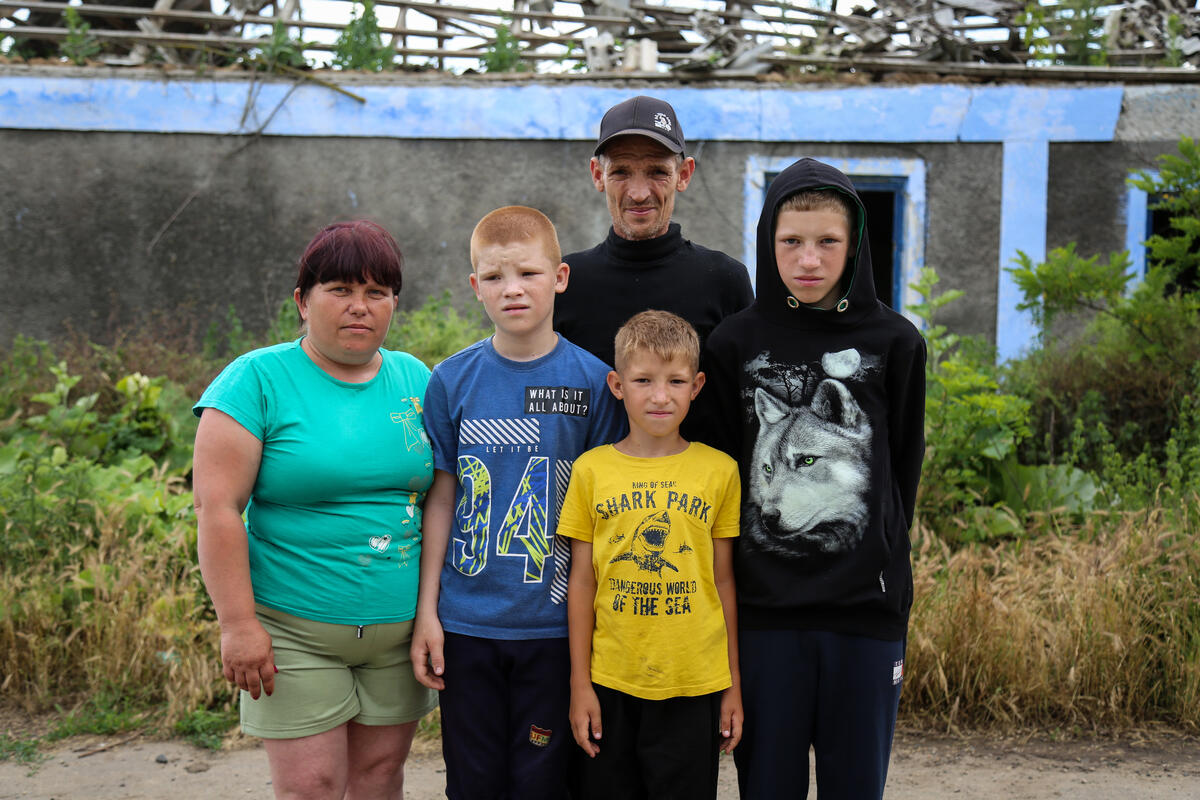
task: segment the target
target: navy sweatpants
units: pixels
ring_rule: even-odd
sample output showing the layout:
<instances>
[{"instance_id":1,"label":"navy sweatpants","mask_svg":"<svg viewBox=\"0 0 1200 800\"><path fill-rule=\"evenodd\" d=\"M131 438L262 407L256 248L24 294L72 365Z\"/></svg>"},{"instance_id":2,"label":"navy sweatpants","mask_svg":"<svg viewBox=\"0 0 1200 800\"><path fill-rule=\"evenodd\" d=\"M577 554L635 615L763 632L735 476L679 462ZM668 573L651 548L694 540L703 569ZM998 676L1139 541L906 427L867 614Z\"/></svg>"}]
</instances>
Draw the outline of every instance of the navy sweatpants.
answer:
<instances>
[{"instance_id":1,"label":"navy sweatpants","mask_svg":"<svg viewBox=\"0 0 1200 800\"><path fill-rule=\"evenodd\" d=\"M739 630L739 648L745 721L742 740L734 752L741 800L779 800L808 797L810 745L816 756L816 779L821 800L869 800L882 798L900 694L905 643L816 631Z\"/></svg>"},{"instance_id":2,"label":"navy sweatpants","mask_svg":"<svg viewBox=\"0 0 1200 800\"><path fill-rule=\"evenodd\" d=\"M440 694L443 754L446 765L447 796L453 800L515 800L522 797L561 800L567 796L567 761L570 748L576 747L569 725L569 652L567 639L502 640L471 637L446 632L444 646L446 687Z\"/></svg>"}]
</instances>

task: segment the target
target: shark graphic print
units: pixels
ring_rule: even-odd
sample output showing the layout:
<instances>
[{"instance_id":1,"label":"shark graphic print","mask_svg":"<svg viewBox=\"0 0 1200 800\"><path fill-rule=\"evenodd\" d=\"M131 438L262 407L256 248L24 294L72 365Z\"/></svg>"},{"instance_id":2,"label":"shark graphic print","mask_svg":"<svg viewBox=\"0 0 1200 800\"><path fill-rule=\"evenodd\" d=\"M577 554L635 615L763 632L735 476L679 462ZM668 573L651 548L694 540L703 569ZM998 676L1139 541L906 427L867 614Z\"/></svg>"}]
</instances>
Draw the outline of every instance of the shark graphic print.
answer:
<instances>
[{"instance_id":1,"label":"shark graphic print","mask_svg":"<svg viewBox=\"0 0 1200 800\"><path fill-rule=\"evenodd\" d=\"M758 421L758 431L752 453L743 508L744 534L760 549L794 559L813 560L850 552L861 543L869 518L867 496L871 483L872 425L848 387L876 368L853 349L824 354L819 364L775 364L765 352L746 366L750 379L744 400Z\"/></svg>"},{"instance_id":2,"label":"shark graphic print","mask_svg":"<svg viewBox=\"0 0 1200 800\"><path fill-rule=\"evenodd\" d=\"M678 567L667 558L664 553L671 530L670 511L664 510L649 514L639 523L633 532L629 549L612 558L610 562L631 561L638 566L640 570L654 573L661 577L665 568L678 572ZM684 541L679 547L678 553L691 552L691 548ZM610 539L611 544L625 539L624 533Z\"/></svg>"}]
</instances>

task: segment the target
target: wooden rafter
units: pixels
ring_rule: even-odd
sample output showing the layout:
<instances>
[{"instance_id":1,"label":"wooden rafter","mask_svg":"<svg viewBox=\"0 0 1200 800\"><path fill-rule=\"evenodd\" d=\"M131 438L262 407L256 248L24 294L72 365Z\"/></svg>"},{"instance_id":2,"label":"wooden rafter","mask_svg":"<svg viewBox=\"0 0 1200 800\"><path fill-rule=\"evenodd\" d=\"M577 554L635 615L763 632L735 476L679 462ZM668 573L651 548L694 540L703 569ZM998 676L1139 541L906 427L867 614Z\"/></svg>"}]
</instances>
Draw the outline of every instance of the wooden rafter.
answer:
<instances>
[{"instance_id":1,"label":"wooden rafter","mask_svg":"<svg viewBox=\"0 0 1200 800\"><path fill-rule=\"evenodd\" d=\"M580 54L589 40L606 30L623 40L651 39L657 42L660 68L688 70L690 75L748 74L770 68L813 66L894 71L1005 75L1036 74L1050 78L1054 49L1067 43L1061 32L1040 30L1040 52L1025 45L1021 22L1026 0L876 0L872 11L841 14L784 0L710 3L705 7L635 1L521 2L508 10L429 0L376 0L376 5L399 11L398 24L380 27L389 47L401 58L478 59L490 52L502 25L521 46L520 59L533 63L563 58L566 50ZM303 0L236 0L224 14L176 6L175 0L132 0L140 6L85 1L74 9L91 24L90 34L102 43L120 43L132 55L154 46L168 60L181 61L172 44L209 42L215 46L245 50L262 45L247 29L286 20L289 30L342 30L350 19L351 1L345 0L345 21L303 19ZM1171 59L1182 67L1174 79L1200 81L1200 10L1192 0L1133 0L1105 7L1107 72L1096 66L1090 74L1127 81L1122 68L1143 69ZM0 36L56 42L69 34L61 16L69 4L44 0L0 0ZM409 48L411 37L432 41L434 47ZM308 50L330 50L330 44L305 44ZM268 4L278 16L262 13Z\"/></svg>"}]
</instances>

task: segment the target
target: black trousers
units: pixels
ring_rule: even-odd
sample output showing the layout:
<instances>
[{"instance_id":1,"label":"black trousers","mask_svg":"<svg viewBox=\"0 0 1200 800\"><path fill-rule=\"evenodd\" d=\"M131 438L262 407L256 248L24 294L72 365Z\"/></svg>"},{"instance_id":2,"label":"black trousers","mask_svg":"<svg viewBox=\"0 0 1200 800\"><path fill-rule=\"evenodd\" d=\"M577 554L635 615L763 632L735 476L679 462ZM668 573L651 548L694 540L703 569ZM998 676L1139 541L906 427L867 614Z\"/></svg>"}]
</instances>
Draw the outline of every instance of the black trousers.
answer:
<instances>
[{"instance_id":1,"label":"black trousers","mask_svg":"<svg viewBox=\"0 0 1200 800\"><path fill-rule=\"evenodd\" d=\"M508 641L445 633L446 688L440 694L443 754L446 765L447 796L453 800L514 800L528 798L563 800L567 795L567 771L569 751L577 748L569 726L569 655L567 638Z\"/></svg>"},{"instance_id":2,"label":"black trousers","mask_svg":"<svg viewBox=\"0 0 1200 800\"><path fill-rule=\"evenodd\" d=\"M572 800L715 800L717 791L720 707L721 693L661 700L646 700L594 684L601 708L602 738L596 742L601 752L591 759L575 744L572 759Z\"/></svg>"}]
</instances>

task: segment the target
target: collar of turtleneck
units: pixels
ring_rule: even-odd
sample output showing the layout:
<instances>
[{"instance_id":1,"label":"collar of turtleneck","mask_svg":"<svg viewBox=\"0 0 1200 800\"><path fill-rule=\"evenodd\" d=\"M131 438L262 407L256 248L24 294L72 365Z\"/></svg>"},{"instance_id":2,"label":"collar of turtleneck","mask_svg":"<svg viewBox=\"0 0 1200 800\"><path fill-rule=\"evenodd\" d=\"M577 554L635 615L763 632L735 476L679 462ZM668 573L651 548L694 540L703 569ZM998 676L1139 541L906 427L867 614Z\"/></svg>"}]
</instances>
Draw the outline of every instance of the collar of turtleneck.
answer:
<instances>
[{"instance_id":1,"label":"collar of turtleneck","mask_svg":"<svg viewBox=\"0 0 1200 800\"><path fill-rule=\"evenodd\" d=\"M679 223L671 222L665 234L649 240L629 240L619 237L611 227L605 244L611 256L621 260L633 262L653 262L667 257L681 246L683 241Z\"/></svg>"}]
</instances>

